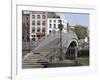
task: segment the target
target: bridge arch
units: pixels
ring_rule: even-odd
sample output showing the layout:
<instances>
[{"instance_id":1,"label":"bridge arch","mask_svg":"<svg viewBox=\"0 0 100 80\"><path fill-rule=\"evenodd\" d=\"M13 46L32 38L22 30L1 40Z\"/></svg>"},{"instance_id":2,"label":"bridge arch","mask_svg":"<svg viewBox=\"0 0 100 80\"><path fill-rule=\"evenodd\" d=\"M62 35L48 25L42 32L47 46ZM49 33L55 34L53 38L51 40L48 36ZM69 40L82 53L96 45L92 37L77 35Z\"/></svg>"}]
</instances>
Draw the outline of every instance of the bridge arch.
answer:
<instances>
[{"instance_id":1,"label":"bridge arch","mask_svg":"<svg viewBox=\"0 0 100 80\"><path fill-rule=\"evenodd\" d=\"M78 40L77 39L74 39L70 40L67 44L67 49L65 53L65 58L68 59L75 60L77 58L78 50Z\"/></svg>"}]
</instances>

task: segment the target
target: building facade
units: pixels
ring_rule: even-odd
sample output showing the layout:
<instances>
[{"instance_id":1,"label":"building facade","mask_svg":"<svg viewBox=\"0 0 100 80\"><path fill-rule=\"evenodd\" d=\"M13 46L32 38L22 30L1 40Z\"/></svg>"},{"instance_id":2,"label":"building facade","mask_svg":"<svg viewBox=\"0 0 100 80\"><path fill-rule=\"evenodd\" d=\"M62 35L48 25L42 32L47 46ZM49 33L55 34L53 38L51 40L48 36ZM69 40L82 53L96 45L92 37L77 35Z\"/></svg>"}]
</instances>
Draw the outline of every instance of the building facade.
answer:
<instances>
[{"instance_id":1,"label":"building facade","mask_svg":"<svg viewBox=\"0 0 100 80\"><path fill-rule=\"evenodd\" d=\"M63 26L63 30L61 31L66 32L67 32L67 25L64 21L63 19L57 18L48 18L47 21L47 27L48 25L46 33L47 35L53 32L55 32L59 31L58 25L60 24L60 20Z\"/></svg>"},{"instance_id":2,"label":"building facade","mask_svg":"<svg viewBox=\"0 0 100 80\"><path fill-rule=\"evenodd\" d=\"M22 11L22 41L25 42L29 42L30 40L30 14L25 12L26 11Z\"/></svg>"},{"instance_id":3,"label":"building facade","mask_svg":"<svg viewBox=\"0 0 100 80\"><path fill-rule=\"evenodd\" d=\"M45 34L47 26L47 13L45 12L31 12L30 15L30 38L32 41L36 41L36 40L41 38L41 37L45 36Z\"/></svg>"}]
</instances>

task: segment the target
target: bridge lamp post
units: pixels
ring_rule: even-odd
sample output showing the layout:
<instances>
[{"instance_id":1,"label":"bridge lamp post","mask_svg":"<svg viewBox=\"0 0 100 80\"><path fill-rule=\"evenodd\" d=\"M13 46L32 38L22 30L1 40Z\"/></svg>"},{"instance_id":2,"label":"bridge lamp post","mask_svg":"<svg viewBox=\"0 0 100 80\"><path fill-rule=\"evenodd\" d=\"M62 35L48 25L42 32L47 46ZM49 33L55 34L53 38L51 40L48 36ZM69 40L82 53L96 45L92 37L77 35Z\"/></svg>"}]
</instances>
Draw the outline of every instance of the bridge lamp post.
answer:
<instances>
[{"instance_id":1,"label":"bridge lamp post","mask_svg":"<svg viewBox=\"0 0 100 80\"><path fill-rule=\"evenodd\" d=\"M59 61L63 61L63 57L62 48L62 31L63 27L62 22L63 21L59 20L60 24L58 24L58 26L60 33L60 50Z\"/></svg>"}]
</instances>

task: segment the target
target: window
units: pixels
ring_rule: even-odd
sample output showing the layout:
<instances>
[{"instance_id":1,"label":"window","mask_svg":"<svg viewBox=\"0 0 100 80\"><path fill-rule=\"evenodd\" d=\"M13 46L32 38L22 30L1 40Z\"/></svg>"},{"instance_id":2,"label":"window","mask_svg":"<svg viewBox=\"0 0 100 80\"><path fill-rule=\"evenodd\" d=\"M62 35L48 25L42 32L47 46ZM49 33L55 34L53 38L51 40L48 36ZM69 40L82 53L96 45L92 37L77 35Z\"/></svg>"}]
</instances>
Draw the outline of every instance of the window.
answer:
<instances>
[{"instance_id":1,"label":"window","mask_svg":"<svg viewBox=\"0 0 100 80\"><path fill-rule=\"evenodd\" d=\"M35 27L32 28L32 33L35 33Z\"/></svg>"},{"instance_id":2,"label":"window","mask_svg":"<svg viewBox=\"0 0 100 80\"><path fill-rule=\"evenodd\" d=\"M37 32L40 32L40 28L37 28Z\"/></svg>"},{"instance_id":3,"label":"window","mask_svg":"<svg viewBox=\"0 0 100 80\"><path fill-rule=\"evenodd\" d=\"M62 24L62 20L58 20L58 24L59 23L61 22Z\"/></svg>"},{"instance_id":4,"label":"window","mask_svg":"<svg viewBox=\"0 0 100 80\"><path fill-rule=\"evenodd\" d=\"M35 21L32 21L32 25L35 25Z\"/></svg>"},{"instance_id":5,"label":"window","mask_svg":"<svg viewBox=\"0 0 100 80\"><path fill-rule=\"evenodd\" d=\"M49 20L49 22L52 22L52 20Z\"/></svg>"},{"instance_id":6,"label":"window","mask_svg":"<svg viewBox=\"0 0 100 80\"><path fill-rule=\"evenodd\" d=\"M32 37L35 37L35 35L32 35Z\"/></svg>"},{"instance_id":7,"label":"window","mask_svg":"<svg viewBox=\"0 0 100 80\"><path fill-rule=\"evenodd\" d=\"M56 22L56 20L53 21Z\"/></svg>"},{"instance_id":8,"label":"window","mask_svg":"<svg viewBox=\"0 0 100 80\"><path fill-rule=\"evenodd\" d=\"M32 18L35 19L35 15L32 15Z\"/></svg>"},{"instance_id":9,"label":"window","mask_svg":"<svg viewBox=\"0 0 100 80\"><path fill-rule=\"evenodd\" d=\"M45 19L47 17L44 15L42 15L42 18Z\"/></svg>"},{"instance_id":10,"label":"window","mask_svg":"<svg viewBox=\"0 0 100 80\"><path fill-rule=\"evenodd\" d=\"M37 25L40 25L40 21L37 21Z\"/></svg>"},{"instance_id":11,"label":"window","mask_svg":"<svg viewBox=\"0 0 100 80\"><path fill-rule=\"evenodd\" d=\"M37 15L37 19L40 19L40 15Z\"/></svg>"},{"instance_id":12,"label":"window","mask_svg":"<svg viewBox=\"0 0 100 80\"><path fill-rule=\"evenodd\" d=\"M56 24L54 24L54 28L56 28Z\"/></svg>"},{"instance_id":13,"label":"window","mask_svg":"<svg viewBox=\"0 0 100 80\"><path fill-rule=\"evenodd\" d=\"M45 33L45 28L43 28L42 31L43 32Z\"/></svg>"},{"instance_id":14,"label":"window","mask_svg":"<svg viewBox=\"0 0 100 80\"><path fill-rule=\"evenodd\" d=\"M46 25L46 22L44 21L43 20L42 25Z\"/></svg>"},{"instance_id":15,"label":"window","mask_svg":"<svg viewBox=\"0 0 100 80\"><path fill-rule=\"evenodd\" d=\"M32 38L32 41L35 41L35 38Z\"/></svg>"},{"instance_id":16,"label":"window","mask_svg":"<svg viewBox=\"0 0 100 80\"><path fill-rule=\"evenodd\" d=\"M52 28L52 26L53 25L49 24L49 28Z\"/></svg>"},{"instance_id":17,"label":"window","mask_svg":"<svg viewBox=\"0 0 100 80\"><path fill-rule=\"evenodd\" d=\"M51 30L49 30L49 33L51 33Z\"/></svg>"}]
</instances>

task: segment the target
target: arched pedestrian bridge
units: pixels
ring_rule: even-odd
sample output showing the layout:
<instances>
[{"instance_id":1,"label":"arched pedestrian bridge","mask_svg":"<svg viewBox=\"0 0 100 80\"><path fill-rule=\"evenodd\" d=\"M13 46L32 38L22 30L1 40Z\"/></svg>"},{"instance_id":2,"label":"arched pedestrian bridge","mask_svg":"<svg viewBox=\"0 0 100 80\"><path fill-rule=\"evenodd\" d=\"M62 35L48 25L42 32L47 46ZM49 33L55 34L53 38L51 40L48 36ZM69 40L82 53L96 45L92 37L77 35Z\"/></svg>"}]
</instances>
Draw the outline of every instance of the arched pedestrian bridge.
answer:
<instances>
[{"instance_id":1,"label":"arched pedestrian bridge","mask_svg":"<svg viewBox=\"0 0 100 80\"><path fill-rule=\"evenodd\" d=\"M23 59L23 68L26 67L26 68L29 67L42 67L44 66L40 64L46 64L43 62L52 63L56 63L54 62L58 63L62 61L59 61L59 59L60 55L63 59L62 63L64 60L66 63L66 60L75 60L77 57L78 41L77 35L73 32L71 30L70 32L64 33L62 31L62 40L61 40L60 39L60 34L59 32L52 34L51 34L47 36L46 36L40 40L34 43L33 46L31 53L26 54ZM61 49L61 44L62 43L62 52ZM61 41L62 41L63 42L59 42Z\"/></svg>"}]
</instances>

